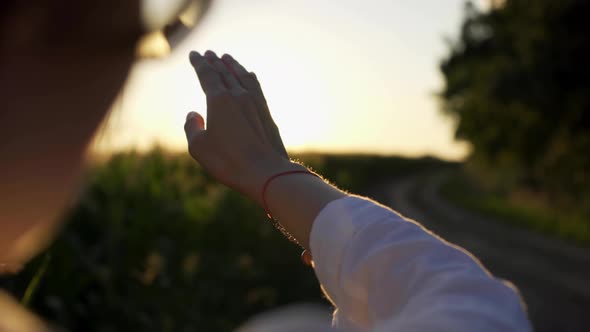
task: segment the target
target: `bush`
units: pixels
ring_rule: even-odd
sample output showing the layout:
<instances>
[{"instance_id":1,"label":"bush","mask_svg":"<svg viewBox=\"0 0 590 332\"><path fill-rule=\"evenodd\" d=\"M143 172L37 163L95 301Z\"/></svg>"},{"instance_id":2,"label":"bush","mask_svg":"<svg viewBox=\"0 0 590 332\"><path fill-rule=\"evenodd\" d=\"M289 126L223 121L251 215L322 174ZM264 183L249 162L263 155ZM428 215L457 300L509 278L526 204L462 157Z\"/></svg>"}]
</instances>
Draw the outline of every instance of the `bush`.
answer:
<instances>
[{"instance_id":1,"label":"bush","mask_svg":"<svg viewBox=\"0 0 590 332\"><path fill-rule=\"evenodd\" d=\"M299 260L300 249L287 241L273 227L260 208L207 177L190 158L169 155L157 150L146 155L120 154L88 173L89 182L78 204L70 213L64 230L49 250L51 260L31 303L32 309L46 319L70 330L99 331L141 330L166 331L196 330L215 331L231 330L253 315L273 307L296 301L323 301L312 270L303 266ZM42 255L17 277L7 281L16 295L22 293L43 260Z\"/></svg>"},{"instance_id":2,"label":"bush","mask_svg":"<svg viewBox=\"0 0 590 332\"><path fill-rule=\"evenodd\" d=\"M186 330L221 331L232 330L255 314L292 302L318 302L326 304L312 270L302 265L299 257L301 249L289 242L275 230L261 208L206 176L194 161L186 156L167 154L159 149L146 154L129 153L119 154L88 171L87 183L79 201L68 215L64 229L49 249L26 267L19 275L1 281L15 296L22 297L35 275L41 275L43 263L48 263L35 292L30 295L30 308L45 319L69 330L98 331L182 331ZM337 184L355 192L362 192L382 178L419 170L441 163L433 159L412 160L372 156L343 156L305 155L300 157Z\"/></svg>"}]
</instances>

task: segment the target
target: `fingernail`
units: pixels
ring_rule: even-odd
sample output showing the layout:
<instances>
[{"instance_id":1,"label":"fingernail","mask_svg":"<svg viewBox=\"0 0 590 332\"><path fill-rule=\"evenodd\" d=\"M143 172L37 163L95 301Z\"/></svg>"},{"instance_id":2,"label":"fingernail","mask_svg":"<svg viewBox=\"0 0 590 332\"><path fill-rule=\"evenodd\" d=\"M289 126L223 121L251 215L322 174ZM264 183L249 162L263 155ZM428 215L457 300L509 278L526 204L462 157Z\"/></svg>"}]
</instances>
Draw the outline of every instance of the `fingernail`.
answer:
<instances>
[{"instance_id":1,"label":"fingernail","mask_svg":"<svg viewBox=\"0 0 590 332\"><path fill-rule=\"evenodd\" d=\"M305 250L304 250L301 255L301 259L305 265L312 267L313 265L313 259L309 251Z\"/></svg>"},{"instance_id":2,"label":"fingernail","mask_svg":"<svg viewBox=\"0 0 590 332\"><path fill-rule=\"evenodd\" d=\"M232 56L228 54L224 54L222 57L223 60L233 60L233 57Z\"/></svg>"},{"instance_id":3,"label":"fingernail","mask_svg":"<svg viewBox=\"0 0 590 332\"><path fill-rule=\"evenodd\" d=\"M187 121L192 119L198 116L199 115L195 112L189 112L186 117L186 119Z\"/></svg>"},{"instance_id":4,"label":"fingernail","mask_svg":"<svg viewBox=\"0 0 590 332\"><path fill-rule=\"evenodd\" d=\"M205 52L205 58L207 62L211 65L213 65L217 56L213 51L209 50Z\"/></svg>"}]
</instances>

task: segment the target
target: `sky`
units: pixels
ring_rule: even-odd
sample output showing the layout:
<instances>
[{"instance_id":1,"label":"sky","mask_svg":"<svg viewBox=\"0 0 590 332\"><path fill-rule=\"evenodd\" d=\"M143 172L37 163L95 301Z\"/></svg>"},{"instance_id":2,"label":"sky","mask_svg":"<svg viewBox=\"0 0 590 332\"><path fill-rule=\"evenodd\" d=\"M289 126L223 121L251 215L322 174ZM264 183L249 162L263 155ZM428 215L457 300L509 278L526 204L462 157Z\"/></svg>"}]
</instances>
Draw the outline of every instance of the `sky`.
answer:
<instances>
[{"instance_id":1,"label":"sky","mask_svg":"<svg viewBox=\"0 0 590 332\"><path fill-rule=\"evenodd\" d=\"M259 77L272 114L288 149L294 151L374 153L413 156L431 155L447 159L462 159L468 152L468 145L454 141L454 122L440 112L440 105L435 95L444 85L438 67L448 48L444 38L457 36L461 22L464 0L321 0L217 0L194 32L167 59L141 60L135 65L121 95L115 103L108 124L97 137L95 149L102 150L146 149L156 144L175 150L187 150L183 127L186 112L196 111L206 116L205 99L195 74L188 60L188 52L192 49L203 52L209 48L221 55L228 52Z\"/></svg>"}]
</instances>

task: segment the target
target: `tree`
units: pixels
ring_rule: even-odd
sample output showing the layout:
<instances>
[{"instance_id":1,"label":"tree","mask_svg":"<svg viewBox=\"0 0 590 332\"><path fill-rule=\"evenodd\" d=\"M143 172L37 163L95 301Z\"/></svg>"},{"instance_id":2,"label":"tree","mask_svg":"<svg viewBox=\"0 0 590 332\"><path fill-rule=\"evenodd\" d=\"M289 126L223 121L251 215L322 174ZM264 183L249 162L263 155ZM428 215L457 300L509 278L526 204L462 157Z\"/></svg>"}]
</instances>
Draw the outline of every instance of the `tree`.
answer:
<instances>
[{"instance_id":1,"label":"tree","mask_svg":"<svg viewBox=\"0 0 590 332\"><path fill-rule=\"evenodd\" d=\"M442 61L441 68L446 84L441 94L444 112L457 119L456 138L470 142L473 147L472 158L499 172L509 170L517 173L521 185L555 194L566 194L577 199L588 195L590 160L590 53L590 1L582 0L507 0L504 4L485 12L479 11L468 1L465 8L465 17L458 40L452 42L448 56Z\"/></svg>"}]
</instances>

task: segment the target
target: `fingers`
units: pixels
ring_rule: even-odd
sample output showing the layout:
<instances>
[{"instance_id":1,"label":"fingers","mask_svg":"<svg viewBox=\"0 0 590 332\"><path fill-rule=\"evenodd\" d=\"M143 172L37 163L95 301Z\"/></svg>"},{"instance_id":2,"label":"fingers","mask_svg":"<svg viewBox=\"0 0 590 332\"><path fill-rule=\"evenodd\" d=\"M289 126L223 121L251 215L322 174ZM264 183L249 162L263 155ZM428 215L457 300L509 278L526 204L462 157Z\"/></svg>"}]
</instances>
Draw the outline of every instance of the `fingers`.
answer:
<instances>
[{"instance_id":1,"label":"fingers","mask_svg":"<svg viewBox=\"0 0 590 332\"><path fill-rule=\"evenodd\" d=\"M257 107L261 121L268 136L272 141L277 151L285 157L288 158L288 156L278 130L271 115L260 84L256 76L253 72L249 72L237 61L230 54L225 54L221 57L224 64L229 67L242 86L252 95Z\"/></svg>"},{"instance_id":2,"label":"fingers","mask_svg":"<svg viewBox=\"0 0 590 332\"><path fill-rule=\"evenodd\" d=\"M250 73L238 62L229 54L225 54L222 56L222 60L231 70L244 88L249 91L258 98L262 98L264 101L264 96L261 89L260 85L254 73Z\"/></svg>"},{"instance_id":3,"label":"fingers","mask_svg":"<svg viewBox=\"0 0 590 332\"><path fill-rule=\"evenodd\" d=\"M205 131L205 124L204 120L202 116L196 112L189 112L187 115L184 127L185 132L187 140L189 147L189 152L199 148L198 147L200 141L204 135Z\"/></svg>"},{"instance_id":4,"label":"fingers","mask_svg":"<svg viewBox=\"0 0 590 332\"><path fill-rule=\"evenodd\" d=\"M211 51L206 51L205 56L209 62L213 67L220 75L227 89L233 92L240 92L244 90L242 86L234 75L230 71L227 67L219 58L215 53Z\"/></svg>"},{"instance_id":5,"label":"fingers","mask_svg":"<svg viewBox=\"0 0 590 332\"><path fill-rule=\"evenodd\" d=\"M229 67L239 81L242 86L251 94L259 109L261 113L261 117L266 120L270 120L274 124L271 116L263 93L260 85L257 79L255 74L249 72L238 62L232 57L228 54L224 54L222 58L223 63L228 67Z\"/></svg>"},{"instance_id":6,"label":"fingers","mask_svg":"<svg viewBox=\"0 0 590 332\"><path fill-rule=\"evenodd\" d=\"M205 94L208 95L219 93L225 91L226 89L221 76L218 72L212 65L208 63L206 58L201 55L196 51L191 52L189 57L190 61L196 72L200 82L202 88Z\"/></svg>"},{"instance_id":7,"label":"fingers","mask_svg":"<svg viewBox=\"0 0 590 332\"><path fill-rule=\"evenodd\" d=\"M218 110L224 110L227 102L237 102L247 120L259 138L269 141L278 153L288 158L278 130L271 116L260 85L254 73L249 72L231 56L226 54L221 59L212 51L205 52L204 56L194 51L190 53L190 60L197 73L203 89L208 98L208 106L215 104L222 107L210 107L209 112L209 118L213 120ZM201 117L196 113L192 114L185 125L185 129L189 143L189 150L194 151L191 144L194 144L195 137L199 137L204 128L204 123Z\"/></svg>"}]
</instances>

